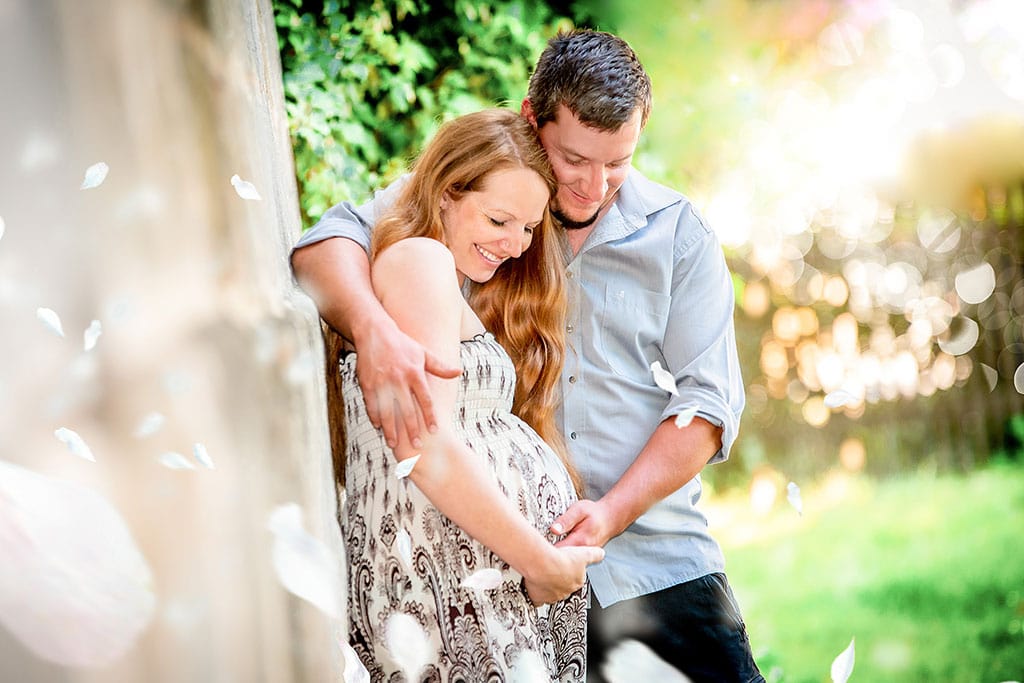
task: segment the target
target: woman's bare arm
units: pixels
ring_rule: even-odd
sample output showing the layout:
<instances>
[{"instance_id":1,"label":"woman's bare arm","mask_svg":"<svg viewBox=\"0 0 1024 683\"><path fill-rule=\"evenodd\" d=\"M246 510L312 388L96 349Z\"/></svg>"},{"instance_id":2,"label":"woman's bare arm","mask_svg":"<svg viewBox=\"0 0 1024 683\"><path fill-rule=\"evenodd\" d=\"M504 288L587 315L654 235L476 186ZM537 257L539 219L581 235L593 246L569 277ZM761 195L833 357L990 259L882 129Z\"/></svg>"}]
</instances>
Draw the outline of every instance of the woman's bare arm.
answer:
<instances>
[{"instance_id":1,"label":"woman's bare arm","mask_svg":"<svg viewBox=\"0 0 1024 683\"><path fill-rule=\"evenodd\" d=\"M437 432L423 434L421 446L416 448L401 434L394 454L400 460L421 454L410 478L441 512L523 574L534 602L550 602L564 597L583 585L586 565L603 559L603 549L591 547L554 548L526 519L498 487L479 456L472 452L455 434L452 423L457 393L457 381L428 377L438 424ZM372 269L372 284L385 310L405 332L444 363L459 365L461 321L465 304L460 291L451 254L441 243L425 238L411 238L395 244L378 257Z\"/></svg>"}]
</instances>

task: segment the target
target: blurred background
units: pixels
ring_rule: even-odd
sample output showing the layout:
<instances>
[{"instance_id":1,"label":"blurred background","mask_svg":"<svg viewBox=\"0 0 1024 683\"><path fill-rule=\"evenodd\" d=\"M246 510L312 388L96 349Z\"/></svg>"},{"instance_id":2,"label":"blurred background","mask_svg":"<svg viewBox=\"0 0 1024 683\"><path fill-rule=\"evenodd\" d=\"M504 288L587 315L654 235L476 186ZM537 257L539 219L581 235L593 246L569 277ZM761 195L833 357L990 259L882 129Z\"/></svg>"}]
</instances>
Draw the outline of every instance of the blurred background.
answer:
<instances>
[{"instance_id":1,"label":"blurred background","mask_svg":"<svg viewBox=\"0 0 1024 683\"><path fill-rule=\"evenodd\" d=\"M832 659L856 637L856 681L1000 681L1024 678L1024 556L1015 549L1024 527L1024 276L1024 4L1014 0L724 0L532 2L299 2L275 0L286 96L305 227L337 200L367 198L372 189L393 180L442 119L498 103L518 108L535 57L557 29L577 25L613 31L630 41L653 78L654 108L634 164L646 174L684 192L703 211L725 247L737 294L736 322L748 401L740 435L729 462L705 469L712 530L722 542L758 660L769 681L827 681Z\"/></svg>"},{"instance_id":2,"label":"blurred background","mask_svg":"<svg viewBox=\"0 0 1024 683\"><path fill-rule=\"evenodd\" d=\"M737 331L749 404L730 461L707 469L705 509L724 551L759 664L772 683L828 682L832 661L855 639L854 681L1005 681L1024 680L1024 393L1024 6L1019 0L681 0L670 2L499 0L92 0L0 0L0 545L0 681L319 681L341 679L343 554L337 532L316 316L288 276L287 252L299 233L337 200L362 200L398 176L443 119L496 104L519 107L534 59L555 31L577 25L613 31L630 41L653 78L655 104L634 163L644 173L689 195L717 231L735 277Z\"/></svg>"}]
</instances>

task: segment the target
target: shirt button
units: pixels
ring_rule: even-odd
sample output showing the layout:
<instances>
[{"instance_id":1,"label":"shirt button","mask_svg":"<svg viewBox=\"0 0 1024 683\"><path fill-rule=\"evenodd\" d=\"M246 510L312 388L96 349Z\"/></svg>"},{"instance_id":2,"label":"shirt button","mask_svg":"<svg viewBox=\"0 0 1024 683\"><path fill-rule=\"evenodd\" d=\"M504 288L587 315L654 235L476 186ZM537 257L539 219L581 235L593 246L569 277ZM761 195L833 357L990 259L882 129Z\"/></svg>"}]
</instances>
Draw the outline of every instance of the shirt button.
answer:
<instances>
[{"instance_id":1,"label":"shirt button","mask_svg":"<svg viewBox=\"0 0 1024 683\"><path fill-rule=\"evenodd\" d=\"M568 324L566 328L567 332L570 334L574 332L574 327L572 324Z\"/></svg>"},{"instance_id":2,"label":"shirt button","mask_svg":"<svg viewBox=\"0 0 1024 683\"><path fill-rule=\"evenodd\" d=\"M568 271L567 273L567 277L571 279L572 278L574 278L574 274L572 271Z\"/></svg>"},{"instance_id":3,"label":"shirt button","mask_svg":"<svg viewBox=\"0 0 1024 683\"><path fill-rule=\"evenodd\" d=\"M570 439L575 440L577 439L577 433L575 432L571 432L570 435Z\"/></svg>"},{"instance_id":4,"label":"shirt button","mask_svg":"<svg viewBox=\"0 0 1024 683\"><path fill-rule=\"evenodd\" d=\"M569 383L573 384L574 383L576 382L576 376L570 376L568 379Z\"/></svg>"}]
</instances>

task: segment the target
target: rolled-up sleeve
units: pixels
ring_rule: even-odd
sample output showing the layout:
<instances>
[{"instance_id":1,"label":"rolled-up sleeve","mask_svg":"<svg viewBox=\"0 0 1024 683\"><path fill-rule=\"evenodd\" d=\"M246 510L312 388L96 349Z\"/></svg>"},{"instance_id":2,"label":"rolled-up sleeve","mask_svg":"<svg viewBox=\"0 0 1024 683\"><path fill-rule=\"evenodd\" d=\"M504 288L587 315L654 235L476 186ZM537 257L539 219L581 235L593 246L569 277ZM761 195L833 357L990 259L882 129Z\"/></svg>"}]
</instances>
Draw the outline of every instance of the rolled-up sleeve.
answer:
<instances>
[{"instance_id":1,"label":"rolled-up sleeve","mask_svg":"<svg viewBox=\"0 0 1024 683\"><path fill-rule=\"evenodd\" d=\"M680 232L689 237L677 243L669 315L663 347L668 370L674 375L679 396L672 397L662 414L664 420L696 407L696 415L722 428L722 447L708 462L713 463L725 460L736 438L745 397L737 351L733 316L735 299L732 281L719 241L692 207L687 204L679 221L699 224L681 227Z\"/></svg>"},{"instance_id":2,"label":"rolled-up sleeve","mask_svg":"<svg viewBox=\"0 0 1024 683\"><path fill-rule=\"evenodd\" d=\"M319 221L302 235L293 247L292 255L299 249L330 238L340 237L349 239L357 243L368 253L370 248L370 237L373 227L384 212L392 206L401 188L405 184L407 175L384 189L376 192L374 198L364 204L356 206L350 202L342 202L332 207L322 215Z\"/></svg>"}]
</instances>

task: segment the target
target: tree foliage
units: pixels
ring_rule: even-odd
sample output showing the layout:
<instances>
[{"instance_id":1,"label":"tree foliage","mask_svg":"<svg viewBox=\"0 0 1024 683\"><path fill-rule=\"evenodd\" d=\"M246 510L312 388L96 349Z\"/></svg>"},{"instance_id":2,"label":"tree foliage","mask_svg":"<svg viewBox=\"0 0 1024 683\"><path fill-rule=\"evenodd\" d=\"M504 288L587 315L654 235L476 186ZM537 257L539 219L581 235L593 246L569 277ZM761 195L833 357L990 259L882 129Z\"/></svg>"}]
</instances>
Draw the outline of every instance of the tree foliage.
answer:
<instances>
[{"instance_id":1,"label":"tree foliage","mask_svg":"<svg viewBox=\"0 0 1024 683\"><path fill-rule=\"evenodd\" d=\"M308 226L337 201L367 199L371 191L393 180L444 119L494 105L519 106L533 63L550 36L590 16L578 6L563 3L561 8L536 0L392 0L329 0L321 3L304 0L274 0L274 6L283 68L286 105L295 156L303 217Z\"/></svg>"}]
</instances>

